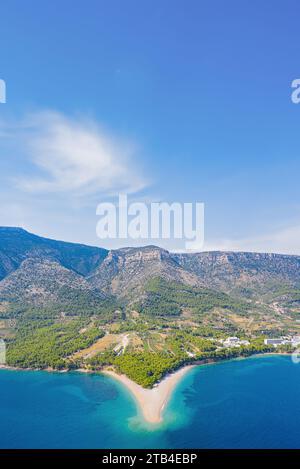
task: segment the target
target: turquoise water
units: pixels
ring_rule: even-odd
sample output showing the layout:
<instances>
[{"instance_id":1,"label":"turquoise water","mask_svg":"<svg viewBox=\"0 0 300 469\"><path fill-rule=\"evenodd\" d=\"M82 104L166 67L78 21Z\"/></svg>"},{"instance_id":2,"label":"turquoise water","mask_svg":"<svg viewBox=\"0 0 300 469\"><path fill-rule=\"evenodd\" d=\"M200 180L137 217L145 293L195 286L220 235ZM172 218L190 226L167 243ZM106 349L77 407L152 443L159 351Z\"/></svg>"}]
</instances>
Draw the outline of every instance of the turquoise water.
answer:
<instances>
[{"instance_id":1,"label":"turquoise water","mask_svg":"<svg viewBox=\"0 0 300 469\"><path fill-rule=\"evenodd\" d=\"M300 365L293 364L288 356L263 356L193 368L183 379L177 387L165 411L164 423L157 427L148 426L137 412L135 401L123 386L107 376L72 373L55 373L0 370L0 448L193 448L300 448Z\"/></svg>"}]
</instances>

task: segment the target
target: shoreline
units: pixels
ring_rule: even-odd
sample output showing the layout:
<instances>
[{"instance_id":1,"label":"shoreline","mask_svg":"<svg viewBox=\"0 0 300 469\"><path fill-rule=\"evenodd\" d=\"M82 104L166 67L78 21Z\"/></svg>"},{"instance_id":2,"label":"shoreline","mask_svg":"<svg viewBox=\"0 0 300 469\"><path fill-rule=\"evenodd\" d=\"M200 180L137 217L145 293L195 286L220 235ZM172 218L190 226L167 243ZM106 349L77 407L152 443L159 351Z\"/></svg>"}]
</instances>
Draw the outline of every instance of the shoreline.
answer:
<instances>
[{"instance_id":1,"label":"shoreline","mask_svg":"<svg viewBox=\"0 0 300 469\"><path fill-rule=\"evenodd\" d=\"M43 371L49 373L65 373L72 372L86 374L100 374L109 376L123 385L132 395L135 400L138 407L146 422L153 424L160 424L163 420L162 413L175 388L185 374L193 368L208 365L219 364L223 362L227 362L233 360L241 360L249 358L272 356L288 356L292 354L288 352L277 353L275 352L266 352L268 353L255 354L245 357L237 357L225 359L203 359L186 365L173 372L167 374L157 383L151 389L145 388L133 381L125 375L120 374L110 369L97 370L92 370L84 368L80 368L72 370L62 369L64 370L57 370L49 368L42 369L13 367L8 365L0 365L0 370L23 371Z\"/></svg>"},{"instance_id":2,"label":"shoreline","mask_svg":"<svg viewBox=\"0 0 300 469\"><path fill-rule=\"evenodd\" d=\"M155 387L166 378L180 371L185 368L207 365L216 364L229 361L236 360L245 359L253 357L268 356L268 355L279 356L291 356L293 352L268 352L264 353L256 353L252 355L232 357L233 358L207 358L188 362L184 365L173 372L171 371L164 375L164 376L160 382L155 384L152 389ZM40 371L50 373L57 373L61 374L68 373L98 374L110 374L110 369L98 369L78 368L70 369L66 368L62 369L57 369L49 367L45 368L35 368L14 366L1 364L0 366L0 370L21 371ZM118 375L116 372L112 371L111 374L113 374L126 377L126 375ZM146 389L148 388L143 388L141 385L142 389Z\"/></svg>"},{"instance_id":3,"label":"shoreline","mask_svg":"<svg viewBox=\"0 0 300 469\"><path fill-rule=\"evenodd\" d=\"M149 389L144 388L130 379L125 375L118 374L114 371L106 370L101 371L101 373L109 376L121 383L129 390L135 399L144 418L149 423L154 424L158 424L162 422L162 413L174 389L184 375L197 365L188 365L174 372L167 375L158 383L153 388Z\"/></svg>"},{"instance_id":4,"label":"shoreline","mask_svg":"<svg viewBox=\"0 0 300 469\"><path fill-rule=\"evenodd\" d=\"M144 388L123 374L119 374L112 370L102 370L101 373L111 377L123 385L133 396L145 420L146 421L151 424L160 424L163 420L162 413L176 386L184 375L193 368L200 366L217 364L234 360L241 360L252 357L277 356L284 356L291 355L290 353L286 353L266 352L268 353L256 354L246 357L238 357L226 359L205 359L196 361L192 364L185 365L174 372L166 374L161 381L154 385L154 387L150 389ZM85 370L77 370L78 371L89 372Z\"/></svg>"}]
</instances>

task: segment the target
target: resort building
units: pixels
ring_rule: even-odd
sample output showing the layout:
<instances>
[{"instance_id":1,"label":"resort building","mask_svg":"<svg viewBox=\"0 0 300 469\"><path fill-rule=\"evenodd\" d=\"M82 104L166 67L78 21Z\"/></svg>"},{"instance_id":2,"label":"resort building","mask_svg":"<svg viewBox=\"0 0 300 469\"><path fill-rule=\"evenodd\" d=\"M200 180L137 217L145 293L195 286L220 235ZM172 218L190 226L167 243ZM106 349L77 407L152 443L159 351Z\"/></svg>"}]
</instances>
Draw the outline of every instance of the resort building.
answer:
<instances>
[{"instance_id":1,"label":"resort building","mask_svg":"<svg viewBox=\"0 0 300 469\"><path fill-rule=\"evenodd\" d=\"M275 339L265 339L264 342L267 345L273 345L275 347L289 343L291 343L287 340L282 338L279 338Z\"/></svg>"},{"instance_id":2,"label":"resort building","mask_svg":"<svg viewBox=\"0 0 300 469\"><path fill-rule=\"evenodd\" d=\"M245 346L249 345L249 341L245 340L241 340L237 337L228 337L224 342L223 340L223 345L226 347L239 347L243 345Z\"/></svg>"},{"instance_id":3,"label":"resort building","mask_svg":"<svg viewBox=\"0 0 300 469\"><path fill-rule=\"evenodd\" d=\"M267 345L272 345L275 347L279 346L280 345L285 345L289 344L293 346L294 347L300 346L300 336L295 336L291 337L285 337L269 339L265 339L264 342Z\"/></svg>"}]
</instances>

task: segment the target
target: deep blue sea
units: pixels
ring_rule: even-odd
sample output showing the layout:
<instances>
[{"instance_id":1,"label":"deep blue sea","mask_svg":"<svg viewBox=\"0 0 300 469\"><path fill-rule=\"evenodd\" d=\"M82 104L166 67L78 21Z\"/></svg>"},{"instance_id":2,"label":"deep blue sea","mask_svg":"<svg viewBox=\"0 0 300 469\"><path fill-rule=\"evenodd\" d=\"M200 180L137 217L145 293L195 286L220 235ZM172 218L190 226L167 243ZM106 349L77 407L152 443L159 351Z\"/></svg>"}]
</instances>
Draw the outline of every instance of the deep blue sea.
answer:
<instances>
[{"instance_id":1,"label":"deep blue sea","mask_svg":"<svg viewBox=\"0 0 300 469\"><path fill-rule=\"evenodd\" d=\"M75 373L51 373L35 371L0 370L0 448L7 448L288 448L300 448L300 365L294 365L289 356L266 356L225 362L193 368L180 382L165 410L164 423L156 427L147 425L139 414L134 399L121 384L106 376Z\"/></svg>"}]
</instances>

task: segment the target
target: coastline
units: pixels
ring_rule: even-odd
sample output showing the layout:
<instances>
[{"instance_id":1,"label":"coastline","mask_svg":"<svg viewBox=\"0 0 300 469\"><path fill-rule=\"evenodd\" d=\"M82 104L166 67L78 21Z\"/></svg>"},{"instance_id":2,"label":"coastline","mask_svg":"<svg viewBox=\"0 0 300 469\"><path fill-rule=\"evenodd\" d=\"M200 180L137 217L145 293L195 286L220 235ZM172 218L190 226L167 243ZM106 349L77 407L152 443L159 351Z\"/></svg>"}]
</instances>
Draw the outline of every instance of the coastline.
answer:
<instances>
[{"instance_id":1,"label":"coastline","mask_svg":"<svg viewBox=\"0 0 300 469\"><path fill-rule=\"evenodd\" d=\"M269 352L255 354L245 357L237 357L226 359L206 359L195 361L180 368L176 371L165 375L160 382L156 383L152 389L144 388L130 379L126 375L122 375L110 369L104 369L100 371L92 370L85 368L79 368L75 370L70 370L66 369L60 370L49 368L42 369L13 367L8 365L0 365L0 370L23 371L43 371L49 373L63 373L74 372L88 374L101 374L109 376L122 384L133 396L146 422L153 424L157 424L161 423L163 419L162 414L164 409L176 386L184 375L191 369L199 366L216 364L233 360L241 360L252 357L281 356L288 356L292 354L288 352Z\"/></svg>"},{"instance_id":2,"label":"coastline","mask_svg":"<svg viewBox=\"0 0 300 469\"><path fill-rule=\"evenodd\" d=\"M155 384L153 388L149 389L143 387L133 381L124 374L119 374L114 371L108 369L100 371L101 373L110 376L119 382L129 390L135 399L140 410L144 418L148 423L155 424L161 423L163 419L162 416L163 411L176 386L184 375L192 368L200 366L217 364L233 360L241 360L252 357L262 357L270 355L283 356L290 355L290 353L285 353L267 352L269 353L255 354L248 357L238 357L226 359L203 359L184 366L176 371L165 375L159 383ZM86 370L77 370L84 372L90 372Z\"/></svg>"},{"instance_id":3,"label":"coastline","mask_svg":"<svg viewBox=\"0 0 300 469\"><path fill-rule=\"evenodd\" d=\"M162 422L162 413L174 389L183 376L196 365L188 365L172 373L167 375L157 384L151 389L146 389L134 382L124 375L120 375L113 371L109 370L103 370L102 373L115 379L126 387L133 395L142 413L145 420L149 423L154 424L158 424Z\"/></svg>"},{"instance_id":4,"label":"coastline","mask_svg":"<svg viewBox=\"0 0 300 469\"><path fill-rule=\"evenodd\" d=\"M252 355L232 357L233 358L208 358L197 360L190 362L178 369L174 372L169 372L162 378L161 382L166 378L172 375L177 373L183 369L198 366L209 365L216 364L233 360L241 360L253 357L275 356L290 356L293 354L290 352L267 352L265 353L255 353ZM75 372L75 373L94 374L107 374L116 375L115 377L123 376L126 377L126 375L119 375L115 372L105 369L94 370L86 368L79 368L71 369L67 368L61 369L56 369L51 367L43 368L32 368L28 367L24 368L19 366L14 366L3 364L0 365L0 370L21 371L41 371L49 373L59 373L59 374ZM155 387L160 383L157 383L153 386ZM141 386L139 386L143 389L147 389Z\"/></svg>"}]
</instances>

